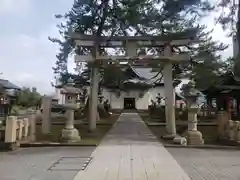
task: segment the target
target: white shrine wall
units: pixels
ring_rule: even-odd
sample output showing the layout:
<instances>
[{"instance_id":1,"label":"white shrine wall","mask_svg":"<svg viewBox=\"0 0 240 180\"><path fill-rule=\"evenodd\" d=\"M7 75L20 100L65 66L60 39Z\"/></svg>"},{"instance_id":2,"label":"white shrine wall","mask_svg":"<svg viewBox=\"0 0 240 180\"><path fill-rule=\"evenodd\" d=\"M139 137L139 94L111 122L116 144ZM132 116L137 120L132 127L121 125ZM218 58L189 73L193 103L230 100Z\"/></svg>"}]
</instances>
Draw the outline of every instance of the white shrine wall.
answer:
<instances>
[{"instance_id":1,"label":"white shrine wall","mask_svg":"<svg viewBox=\"0 0 240 180\"><path fill-rule=\"evenodd\" d=\"M128 92L121 92L120 95L121 93L120 97L117 97L116 93L111 91L110 89L103 88L103 92L104 100L108 99L111 107L111 109L123 109L124 107L124 98L135 98L136 108L136 109L141 110L147 110L149 105L151 105L151 100L153 100L155 101L158 94L159 92L162 98L165 98L164 87L165 86L157 86L159 87L152 88L144 92L144 93L143 97L139 97L139 95L141 92L141 90L131 90L127 93ZM60 104L64 104L65 102L65 96L60 93L60 89L56 89L55 93L57 98L58 98L58 103ZM90 87L87 87L88 93L90 92ZM165 105L165 103L163 99L162 101L162 105ZM175 98L175 90L173 93ZM173 103L175 104L175 99Z\"/></svg>"},{"instance_id":2,"label":"white shrine wall","mask_svg":"<svg viewBox=\"0 0 240 180\"><path fill-rule=\"evenodd\" d=\"M109 92L111 91L107 89L103 89L103 96L107 99L109 100L110 104L112 109L123 109L124 107L124 98L135 98L136 108L136 109L141 110L147 110L149 105L151 105L151 100L153 100L155 101L158 94L159 92L161 95L161 97L165 98L164 87L165 86L161 86L153 88L152 88L144 92L144 93L143 97L139 97L139 95L141 92L141 90L132 90L127 93L122 91L120 97L117 97L115 92ZM164 101L162 101L162 105L166 104L164 102ZM175 95L175 92L172 93Z\"/></svg>"}]
</instances>

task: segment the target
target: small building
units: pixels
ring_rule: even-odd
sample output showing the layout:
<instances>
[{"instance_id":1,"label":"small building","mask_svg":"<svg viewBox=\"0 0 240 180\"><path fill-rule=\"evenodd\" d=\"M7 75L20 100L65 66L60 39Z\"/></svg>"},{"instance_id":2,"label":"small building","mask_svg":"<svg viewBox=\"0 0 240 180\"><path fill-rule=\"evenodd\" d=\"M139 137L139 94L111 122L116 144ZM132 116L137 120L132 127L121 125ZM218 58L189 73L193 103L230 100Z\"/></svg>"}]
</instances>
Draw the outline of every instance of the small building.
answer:
<instances>
[{"instance_id":1,"label":"small building","mask_svg":"<svg viewBox=\"0 0 240 180\"><path fill-rule=\"evenodd\" d=\"M17 95L16 92L17 91L21 90L21 88L20 88L14 84L7 80L1 79L0 80L0 116L5 116L10 113L12 105L16 100Z\"/></svg>"},{"instance_id":2,"label":"small building","mask_svg":"<svg viewBox=\"0 0 240 180\"><path fill-rule=\"evenodd\" d=\"M228 112L229 113L229 117L230 119L235 118L239 119L240 115L240 108L239 110L240 102L240 78L236 76L231 72L229 72L218 78L220 79L218 83L214 84L206 89L201 91L206 95L206 97L208 106L211 107L213 106L213 102L215 102L215 103L217 110L223 110Z\"/></svg>"}]
</instances>

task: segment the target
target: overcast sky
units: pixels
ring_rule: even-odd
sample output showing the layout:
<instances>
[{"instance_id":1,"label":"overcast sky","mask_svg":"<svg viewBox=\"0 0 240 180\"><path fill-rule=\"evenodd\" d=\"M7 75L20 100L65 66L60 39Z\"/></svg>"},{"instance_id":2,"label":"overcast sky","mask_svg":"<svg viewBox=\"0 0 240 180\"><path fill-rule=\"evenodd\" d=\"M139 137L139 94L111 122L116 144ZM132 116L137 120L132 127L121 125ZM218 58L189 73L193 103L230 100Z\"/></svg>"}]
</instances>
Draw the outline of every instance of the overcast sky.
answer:
<instances>
[{"instance_id":1,"label":"overcast sky","mask_svg":"<svg viewBox=\"0 0 240 180\"><path fill-rule=\"evenodd\" d=\"M53 36L58 37L58 31L56 27L57 22L53 14L63 13L67 12L72 6L73 0L0 0L0 62L1 63L0 70L3 74L0 77L1 78L7 79L20 86L35 86L42 93L50 93L54 91L50 83L53 78L53 74L52 67L56 60L55 56L58 50L58 46L53 44L48 40L48 36ZM231 39L227 38L221 28L213 23L213 17L210 17L202 21L208 25L209 29L214 28L213 38L226 43L227 44L231 44ZM227 57L232 55L232 48L231 46L222 54ZM69 62L69 69L74 68L74 62Z\"/></svg>"}]
</instances>

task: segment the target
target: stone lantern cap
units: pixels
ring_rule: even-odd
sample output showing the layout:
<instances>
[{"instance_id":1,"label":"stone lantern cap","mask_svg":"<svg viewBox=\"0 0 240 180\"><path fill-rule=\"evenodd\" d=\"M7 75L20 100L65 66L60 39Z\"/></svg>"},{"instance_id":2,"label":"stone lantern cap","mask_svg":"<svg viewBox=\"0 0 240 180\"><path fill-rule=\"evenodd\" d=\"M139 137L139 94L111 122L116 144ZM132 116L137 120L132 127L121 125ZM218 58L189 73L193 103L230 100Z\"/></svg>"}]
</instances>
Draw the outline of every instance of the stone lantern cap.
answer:
<instances>
[{"instance_id":1,"label":"stone lantern cap","mask_svg":"<svg viewBox=\"0 0 240 180\"><path fill-rule=\"evenodd\" d=\"M74 85L73 79L69 79L67 84L62 88L60 92L61 94L65 94L76 95L81 93L82 92L79 88L75 88Z\"/></svg>"},{"instance_id":2,"label":"stone lantern cap","mask_svg":"<svg viewBox=\"0 0 240 180\"><path fill-rule=\"evenodd\" d=\"M189 97L198 97L200 94L198 90L196 88L195 82L193 81L189 81L189 83L185 84L184 83L181 89L183 92L184 97L188 98Z\"/></svg>"}]
</instances>

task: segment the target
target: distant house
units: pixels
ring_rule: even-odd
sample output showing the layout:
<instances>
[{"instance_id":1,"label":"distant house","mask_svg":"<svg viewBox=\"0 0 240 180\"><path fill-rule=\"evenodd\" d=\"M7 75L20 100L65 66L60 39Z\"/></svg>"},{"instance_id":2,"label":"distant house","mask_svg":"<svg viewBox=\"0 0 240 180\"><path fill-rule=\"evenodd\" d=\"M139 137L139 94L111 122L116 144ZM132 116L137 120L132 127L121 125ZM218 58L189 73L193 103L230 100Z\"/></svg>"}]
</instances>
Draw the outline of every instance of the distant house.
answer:
<instances>
[{"instance_id":1,"label":"distant house","mask_svg":"<svg viewBox=\"0 0 240 180\"><path fill-rule=\"evenodd\" d=\"M12 105L16 99L16 94L15 92L20 90L22 89L9 81L4 79L0 79L0 116L3 116L9 113L11 109Z\"/></svg>"}]
</instances>

